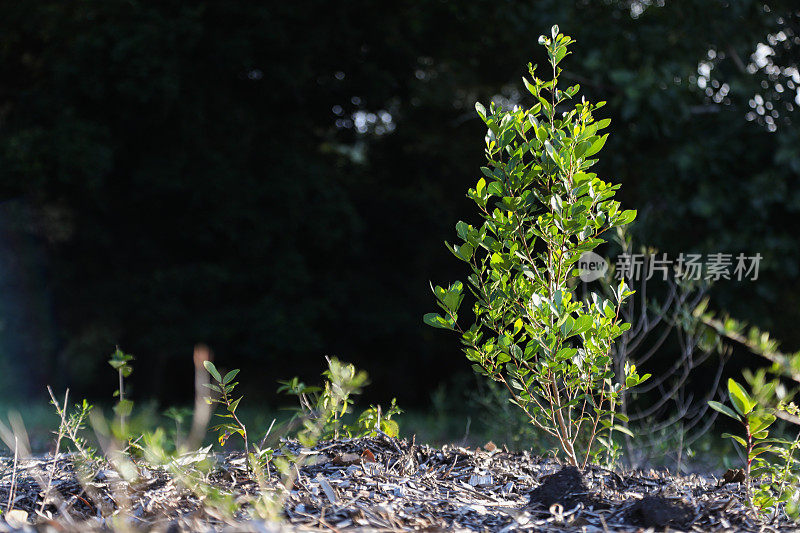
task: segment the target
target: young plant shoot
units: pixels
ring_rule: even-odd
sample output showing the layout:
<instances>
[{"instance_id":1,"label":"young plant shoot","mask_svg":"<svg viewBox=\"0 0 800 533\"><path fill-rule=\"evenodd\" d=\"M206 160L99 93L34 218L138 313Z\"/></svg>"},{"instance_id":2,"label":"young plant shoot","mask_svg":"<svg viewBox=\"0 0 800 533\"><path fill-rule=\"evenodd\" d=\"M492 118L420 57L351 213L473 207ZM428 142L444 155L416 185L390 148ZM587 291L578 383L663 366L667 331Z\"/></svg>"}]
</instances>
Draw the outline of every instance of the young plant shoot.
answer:
<instances>
[{"instance_id":1,"label":"young plant shoot","mask_svg":"<svg viewBox=\"0 0 800 533\"><path fill-rule=\"evenodd\" d=\"M728 384L728 395L734 409L715 401L708 401L709 406L715 410L739 422L743 427L744 437L727 433L723 434L723 437L730 438L744 449L746 455L744 477L748 501L753 507L752 479L770 469L769 464L761 455L772 450L770 442L767 438L769 433L768 428L776 421L776 416L766 412L759 406L757 401L736 381L729 379Z\"/></svg>"},{"instance_id":2,"label":"young plant shoot","mask_svg":"<svg viewBox=\"0 0 800 533\"><path fill-rule=\"evenodd\" d=\"M580 87L559 87L560 64L573 40L553 27L550 37L542 36L539 41L547 50L552 78L546 81L536 76L536 67L529 65L530 79L523 80L534 101L532 108L505 110L493 102L487 109L477 102L476 111L487 127L485 155L488 161L476 186L466 194L477 206L483 221L479 228L461 221L455 226L461 243L447 246L456 257L470 266L469 288L476 299L473 309L475 323L464 329L457 320L464 293L461 281L432 289L443 314L426 314L423 321L434 327L458 331L464 351L478 373L502 384L534 425L555 439L570 464L583 467L594 457L597 442L609 447L611 431L629 432L615 423L626 419L614 413L620 393L650 377L638 375L634 365L627 366L625 376L614 376L610 352L615 339L630 326L620 320L620 308L631 292L623 281L614 291L614 299L608 301L594 292L586 302L576 298L576 263L581 255L599 246L603 232L632 222L636 211L622 210L613 197L620 185L612 185L589 171L608 136L599 132L609 125L610 119L596 121L592 113L604 104L592 104L584 100L571 105Z\"/></svg>"}]
</instances>

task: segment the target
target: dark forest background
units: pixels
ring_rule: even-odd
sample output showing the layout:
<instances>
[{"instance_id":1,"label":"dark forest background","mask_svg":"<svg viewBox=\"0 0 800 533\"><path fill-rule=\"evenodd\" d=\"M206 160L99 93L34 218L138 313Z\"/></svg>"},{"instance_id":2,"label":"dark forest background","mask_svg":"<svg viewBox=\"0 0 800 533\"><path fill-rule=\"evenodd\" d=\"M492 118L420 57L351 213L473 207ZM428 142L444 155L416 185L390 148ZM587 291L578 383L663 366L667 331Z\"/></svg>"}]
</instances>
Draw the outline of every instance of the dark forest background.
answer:
<instances>
[{"instance_id":1,"label":"dark forest background","mask_svg":"<svg viewBox=\"0 0 800 533\"><path fill-rule=\"evenodd\" d=\"M599 115L612 118L611 136L596 168L600 175L620 183L623 206L640 210L632 230L638 240L675 256L680 252L762 253L759 281L719 283L714 287L713 306L772 331L788 350L800 348L800 238L800 92L800 11L795 1L577 1L257 2L251 1L7 0L0 2L0 382L2 396L43 395L46 382L81 394L109 396L114 376L105 361L116 345L135 355L134 397L181 401L191 398L193 344L208 343L222 368L243 367L243 382L269 402L278 378L318 376L328 353L366 368L372 380L369 397L384 401L395 395L403 406L423 405L438 384L470 372L455 338L422 325L422 315L435 308L428 284L464 277L462 266L442 246L459 219L471 220L473 208L463 194L481 175L484 127L474 112L474 101L530 104L520 80L529 61L544 63L536 38L556 23L577 41L563 78L580 83L587 98L609 102Z\"/></svg>"}]
</instances>

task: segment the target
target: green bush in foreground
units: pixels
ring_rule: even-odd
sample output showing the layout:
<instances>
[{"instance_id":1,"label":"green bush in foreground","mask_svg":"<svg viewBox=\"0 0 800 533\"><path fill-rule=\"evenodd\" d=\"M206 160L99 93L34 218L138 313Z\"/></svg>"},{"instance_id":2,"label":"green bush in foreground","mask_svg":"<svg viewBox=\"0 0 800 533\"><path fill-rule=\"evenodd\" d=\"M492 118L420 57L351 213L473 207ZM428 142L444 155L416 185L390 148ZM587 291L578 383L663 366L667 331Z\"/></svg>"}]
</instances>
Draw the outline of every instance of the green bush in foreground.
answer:
<instances>
[{"instance_id":1,"label":"green bush in foreground","mask_svg":"<svg viewBox=\"0 0 800 533\"><path fill-rule=\"evenodd\" d=\"M707 402L711 408L741 423L743 436L726 433L722 436L731 439L744 450L744 466L739 480L744 482L749 505L764 514L776 517L783 511L791 520L797 520L800 514L800 463L795 455L800 445L800 433L791 441L780 438L770 438L769 429L777 419L776 414L796 422L800 411L794 403L781 403L771 406L777 381L766 382L762 371L759 385L753 387L754 394L750 394L742 385L730 378L728 382L728 396L733 409L724 404L714 401Z\"/></svg>"},{"instance_id":2,"label":"green bush in foreground","mask_svg":"<svg viewBox=\"0 0 800 533\"><path fill-rule=\"evenodd\" d=\"M595 443L610 447L610 431L629 431L615 423L625 418L614 413L621 391L643 381L631 364L622 379L615 379L610 353L614 340L630 326L618 316L623 302L632 293L624 283L615 288L612 301L592 292L590 301L579 301L575 292L576 261L604 241L599 237L607 230L632 222L636 211L623 211L613 197L619 186L609 184L587 170L597 161L591 158L604 146L607 136L598 133L611 121L594 119L592 113L604 104L593 105L583 100L568 109L566 103L578 93L577 85L562 90L558 86L559 66L573 40L553 27L551 37L539 37L547 50L553 78L547 82L537 77L533 66L528 65L533 80L523 80L536 102L530 109L505 110L493 103L487 111L479 102L475 108L488 128L486 139L487 166L480 168L484 176L466 195L476 203L484 221L479 228L460 221L456 227L461 244L447 246L458 259L470 264L469 288L477 300L473 308L475 323L465 330L458 323L458 313L463 297L463 283L456 281L446 288L436 286L433 291L444 314L426 314L423 321L434 327L459 331L466 355L476 372L501 383L535 426L556 439L570 464L584 466L595 454Z\"/></svg>"},{"instance_id":3,"label":"green bush in foreground","mask_svg":"<svg viewBox=\"0 0 800 533\"><path fill-rule=\"evenodd\" d=\"M375 436L381 431L391 437L397 437L399 433L398 423L393 417L403 412L396 404L396 399L392 399L389 411L383 412L380 405L371 407L360 414L354 424L343 424L343 417L350 412L350 407L354 403L353 396L360 393L362 388L367 384L367 373L358 370L351 364L340 362L337 358L326 358L329 368L322 373L325 380L323 386L308 386L297 377L281 382L278 391L298 397L299 406L295 412L295 419L301 421L306 428L297 435L302 442L308 437L308 427L317 428L312 432L315 440L324 440L337 439L343 436L349 438Z\"/></svg>"}]
</instances>

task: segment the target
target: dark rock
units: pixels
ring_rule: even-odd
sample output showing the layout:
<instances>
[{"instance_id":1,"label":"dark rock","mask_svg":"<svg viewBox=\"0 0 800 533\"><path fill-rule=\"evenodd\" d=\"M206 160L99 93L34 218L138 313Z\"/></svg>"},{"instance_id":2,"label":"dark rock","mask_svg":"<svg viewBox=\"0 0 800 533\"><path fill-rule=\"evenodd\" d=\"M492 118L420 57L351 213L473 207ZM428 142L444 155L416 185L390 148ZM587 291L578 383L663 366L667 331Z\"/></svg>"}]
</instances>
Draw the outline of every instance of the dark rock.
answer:
<instances>
[{"instance_id":1,"label":"dark rock","mask_svg":"<svg viewBox=\"0 0 800 533\"><path fill-rule=\"evenodd\" d=\"M592 504L593 500L589 495L589 490L579 469L573 466L566 466L556 473L545 477L541 485L530 492L530 504L539 504L547 508L557 503L561 504L566 510L575 508L580 502L586 505Z\"/></svg>"},{"instance_id":2,"label":"dark rock","mask_svg":"<svg viewBox=\"0 0 800 533\"><path fill-rule=\"evenodd\" d=\"M664 528L668 526L682 528L687 527L691 522L694 516L692 508L682 502L669 500L660 496L645 496L631 507L627 513L628 521L633 524L648 528Z\"/></svg>"}]
</instances>

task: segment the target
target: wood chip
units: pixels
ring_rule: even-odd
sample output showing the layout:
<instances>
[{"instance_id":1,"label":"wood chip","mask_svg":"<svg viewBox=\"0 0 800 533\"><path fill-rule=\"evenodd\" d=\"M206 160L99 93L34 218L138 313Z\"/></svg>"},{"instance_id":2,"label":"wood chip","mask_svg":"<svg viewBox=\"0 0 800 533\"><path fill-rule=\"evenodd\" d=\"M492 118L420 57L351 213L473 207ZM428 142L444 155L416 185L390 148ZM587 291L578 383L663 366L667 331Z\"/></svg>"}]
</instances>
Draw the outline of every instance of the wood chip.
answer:
<instances>
[{"instance_id":1,"label":"wood chip","mask_svg":"<svg viewBox=\"0 0 800 533\"><path fill-rule=\"evenodd\" d=\"M306 530L348 531L451 530L457 531L630 532L670 528L691 531L796 531L783 513L772 523L765 522L747 508L744 486L734 481L718 487L715 477L697 475L679 476L660 471L614 471L591 466L560 488L562 464L526 453L511 453L488 443L477 450L453 446L437 448L382 436L325 442L310 450L293 441L282 442L289 454L306 458L295 473L295 484L287 490L273 464L269 466L262 486L253 479L243 453L215 454L206 449L198 456L184 456L175 461L179 468L192 468L201 458L215 465L203 478L222 494L230 494L241 508L233 517L205 501L163 468L137 463L141 476L130 484L102 460L92 466L94 474L83 484L78 478L75 457L59 453L48 501L40 515L44 491L37 480L45 479L55 461L49 455L21 460L16 470L14 509L4 517L11 528L24 527L27 522L74 531L112 530L122 523L131 531L255 531L284 532ZM275 524L252 519L252 502L261 493L285 494L285 523ZM0 456L0 501L6 501L11 486L12 458Z\"/></svg>"}]
</instances>

